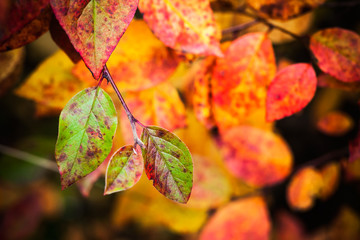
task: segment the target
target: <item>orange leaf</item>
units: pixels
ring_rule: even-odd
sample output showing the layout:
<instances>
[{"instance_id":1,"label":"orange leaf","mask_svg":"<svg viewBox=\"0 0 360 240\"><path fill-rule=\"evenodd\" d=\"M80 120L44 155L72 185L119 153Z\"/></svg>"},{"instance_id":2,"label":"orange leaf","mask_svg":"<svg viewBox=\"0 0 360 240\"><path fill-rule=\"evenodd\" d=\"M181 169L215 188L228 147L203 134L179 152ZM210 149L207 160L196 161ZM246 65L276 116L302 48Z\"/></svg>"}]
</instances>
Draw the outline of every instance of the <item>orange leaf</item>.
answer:
<instances>
[{"instance_id":1,"label":"orange leaf","mask_svg":"<svg viewBox=\"0 0 360 240\"><path fill-rule=\"evenodd\" d=\"M88 0L82 1L70 0L66 1L60 0L50 0L53 11L60 24L64 29L74 47L82 57L85 63L93 73L95 79L99 78L104 66L132 19L137 8L138 0L122 0L92 1Z\"/></svg>"},{"instance_id":2,"label":"orange leaf","mask_svg":"<svg viewBox=\"0 0 360 240\"><path fill-rule=\"evenodd\" d=\"M286 20L290 18L295 17L304 13L322 4L326 0L286 0L288 1L280 0L246 0L247 4L254 9L264 16L267 17L278 19Z\"/></svg>"},{"instance_id":3,"label":"orange leaf","mask_svg":"<svg viewBox=\"0 0 360 240\"><path fill-rule=\"evenodd\" d=\"M241 126L227 130L222 136L222 151L224 155L226 165L230 172L234 174L237 177L254 186L262 186L274 184L286 178L290 172L292 167L292 155L288 146L282 138L269 131L265 131L251 126Z\"/></svg>"},{"instance_id":4,"label":"orange leaf","mask_svg":"<svg viewBox=\"0 0 360 240\"><path fill-rule=\"evenodd\" d=\"M280 240L303 240L308 239L305 237L307 237L304 231L304 228L302 224L299 220L289 213L282 210L276 214L276 221L274 224L276 228L275 231L275 239Z\"/></svg>"},{"instance_id":5,"label":"orange leaf","mask_svg":"<svg viewBox=\"0 0 360 240\"><path fill-rule=\"evenodd\" d=\"M286 67L277 73L274 79L268 89L266 103L266 117L267 121L274 121L293 114L301 110L310 102L314 95L316 90L316 77L315 72L310 64L298 63Z\"/></svg>"},{"instance_id":6,"label":"orange leaf","mask_svg":"<svg viewBox=\"0 0 360 240\"><path fill-rule=\"evenodd\" d=\"M167 83L163 83L153 88L138 92L128 92L125 98L127 105L137 119L145 125L156 125L164 128L170 131L187 126L186 125L186 117L185 108L175 88L171 85ZM124 137L129 144L133 142L133 139L130 126L125 112L122 110L121 119L121 124Z\"/></svg>"},{"instance_id":7,"label":"orange leaf","mask_svg":"<svg viewBox=\"0 0 360 240\"><path fill-rule=\"evenodd\" d=\"M217 29L212 10L211 9L208 0L190 0L186 1L176 0L166 0L162 1L156 0L140 0L139 5L139 9L144 15L144 19L148 24L157 37L169 47L173 48L180 51L197 54L223 56L219 46L220 33Z\"/></svg>"},{"instance_id":8,"label":"orange leaf","mask_svg":"<svg viewBox=\"0 0 360 240\"><path fill-rule=\"evenodd\" d=\"M44 61L26 80L24 84L23 84L15 91L17 95L35 101L35 102L60 111L75 94L87 86L87 85L80 81L71 74L71 70L74 65L64 52L59 51Z\"/></svg>"},{"instance_id":9,"label":"orange leaf","mask_svg":"<svg viewBox=\"0 0 360 240\"><path fill-rule=\"evenodd\" d=\"M110 58L107 64L109 70L120 91L135 91L147 89L168 79L175 71L179 61L174 52L169 49L160 41L152 33L144 21L138 20L134 20L129 26ZM74 75L86 82L95 83L84 63L80 61L73 70ZM107 90L112 89L109 84Z\"/></svg>"},{"instance_id":10,"label":"orange leaf","mask_svg":"<svg viewBox=\"0 0 360 240\"><path fill-rule=\"evenodd\" d=\"M275 75L276 70L275 59L273 49L270 41L265 33L249 33L233 41L225 53L225 57L217 59L213 74L212 82L211 82L213 101L213 110L216 123L220 130L225 130L246 122L246 118L251 117L257 110L265 108L266 89Z\"/></svg>"},{"instance_id":11,"label":"orange leaf","mask_svg":"<svg viewBox=\"0 0 360 240\"><path fill-rule=\"evenodd\" d=\"M306 210L312 207L314 198L319 196L322 190L324 185L322 175L317 171L311 167L306 167L296 172L294 176L291 180L288 186L287 191L287 199L290 206L295 209L300 210Z\"/></svg>"},{"instance_id":12,"label":"orange leaf","mask_svg":"<svg viewBox=\"0 0 360 240\"><path fill-rule=\"evenodd\" d=\"M211 88L210 83L211 85L211 78L212 70L214 63L215 59L213 57L209 57L204 60L200 63L201 65L200 69L196 73L193 85L193 93L192 100L194 112L198 120L205 125L208 129L212 128L215 124L214 122L211 104L211 91L210 93Z\"/></svg>"},{"instance_id":13,"label":"orange leaf","mask_svg":"<svg viewBox=\"0 0 360 240\"><path fill-rule=\"evenodd\" d=\"M325 72L344 82L349 82L360 81L360 36L351 31L339 28L329 28L327 29L318 31L311 37L310 44L311 51L313 52L318 61L318 66Z\"/></svg>"},{"instance_id":14,"label":"orange leaf","mask_svg":"<svg viewBox=\"0 0 360 240\"><path fill-rule=\"evenodd\" d=\"M338 186L340 179L340 166L339 164L335 162L331 162L323 167L320 171L321 174L323 179L323 187L320 193L320 198L324 200L328 199L336 190Z\"/></svg>"},{"instance_id":15,"label":"orange leaf","mask_svg":"<svg viewBox=\"0 0 360 240\"><path fill-rule=\"evenodd\" d=\"M329 112L318 120L317 125L318 130L319 130L324 133L331 136L340 136L345 134L349 131L350 131L354 124L353 120L352 119L348 114L338 111L331 111L333 112Z\"/></svg>"},{"instance_id":16,"label":"orange leaf","mask_svg":"<svg viewBox=\"0 0 360 240\"><path fill-rule=\"evenodd\" d=\"M200 240L245 240L249 239L258 240L269 239L271 226L266 205L264 201L261 197L252 197L235 201L218 210L205 226L200 235Z\"/></svg>"}]
</instances>

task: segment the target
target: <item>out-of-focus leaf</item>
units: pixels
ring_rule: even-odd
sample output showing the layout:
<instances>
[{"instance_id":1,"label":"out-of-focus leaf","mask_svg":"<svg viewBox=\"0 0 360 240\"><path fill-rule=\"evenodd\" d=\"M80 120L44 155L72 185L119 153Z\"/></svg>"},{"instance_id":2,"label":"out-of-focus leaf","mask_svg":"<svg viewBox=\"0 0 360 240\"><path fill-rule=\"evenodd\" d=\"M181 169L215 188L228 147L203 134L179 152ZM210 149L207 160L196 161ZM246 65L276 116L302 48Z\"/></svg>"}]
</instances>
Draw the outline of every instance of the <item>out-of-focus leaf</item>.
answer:
<instances>
[{"instance_id":1,"label":"out-of-focus leaf","mask_svg":"<svg viewBox=\"0 0 360 240\"><path fill-rule=\"evenodd\" d=\"M193 94L192 101L194 112L198 120L205 125L209 129L216 125L215 124L213 117L211 102L211 85L212 70L216 59L212 57L208 57L201 62L201 67L196 73L193 85Z\"/></svg>"},{"instance_id":2,"label":"out-of-focus leaf","mask_svg":"<svg viewBox=\"0 0 360 240\"><path fill-rule=\"evenodd\" d=\"M301 222L288 212L281 210L276 215L275 224L274 222L275 228L275 239L280 240L307 240L307 237L304 231L304 228Z\"/></svg>"},{"instance_id":3,"label":"out-of-focus leaf","mask_svg":"<svg viewBox=\"0 0 360 240\"><path fill-rule=\"evenodd\" d=\"M275 184L288 176L292 168L292 155L290 150L285 141L280 136L276 135L272 132L249 126L241 126L230 129L222 134L221 149L225 159L225 163L229 171L237 177L254 186L263 186Z\"/></svg>"},{"instance_id":4,"label":"out-of-focus leaf","mask_svg":"<svg viewBox=\"0 0 360 240\"><path fill-rule=\"evenodd\" d=\"M49 31L50 30L51 37L58 46L68 55L71 60L75 63L80 62L81 58L80 54L76 51L73 45L72 45L68 36L64 30L59 23L54 14L51 18ZM89 72L87 68L87 73ZM92 79L92 77L89 78Z\"/></svg>"},{"instance_id":5,"label":"out-of-focus leaf","mask_svg":"<svg viewBox=\"0 0 360 240\"><path fill-rule=\"evenodd\" d=\"M75 94L88 85L80 81L71 74L71 70L74 65L68 58L64 52L59 51L53 55L42 63L26 80L25 83L18 88L15 93L19 96L35 101L35 102L50 108L59 113L70 99Z\"/></svg>"},{"instance_id":6,"label":"out-of-focus leaf","mask_svg":"<svg viewBox=\"0 0 360 240\"><path fill-rule=\"evenodd\" d=\"M186 126L186 116L185 107L174 87L167 83L164 83L153 88L138 92L128 92L125 98L127 104L135 117L141 122L146 125L156 125L172 131L178 128L182 128ZM132 143L133 139L130 125L128 121L126 113L123 111L121 115L121 122L122 130L125 139L128 144Z\"/></svg>"},{"instance_id":7,"label":"out-of-focus leaf","mask_svg":"<svg viewBox=\"0 0 360 240\"><path fill-rule=\"evenodd\" d=\"M254 9L261 15L265 17L273 18L277 19L286 20L297 16L307 12L312 9L317 7L326 1L324 0L290 0L286 1L282 0L246 0L247 4Z\"/></svg>"},{"instance_id":8,"label":"out-of-focus leaf","mask_svg":"<svg viewBox=\"0 0 360 240\"><path fill-rule=\"evenodd\" d=\"M120 91L137 91L147 89L167 80L175 71L179 61L178 58L172 50L167 48L162 42L155 37L144 21L138 20L134 20L130 25L112 54L108 61L107 66ZM80 80L94 82L87 68L83 62L79 62L74 68L73 72ZM137 45L133 45L135 41ZM109 84L109 90L111 87Z\"/></svg>"},{"instance_id":9,"label":"out-of-focus leaf","mask_svg":"<svg viewBox=\"0 0 360 240\"><path fill-rule=\"evenodd\" d=\"M275 75L276 70L275 59L272 46L265 33L249 33L235 40L229 47L225 53L225 57L217 59L213 73L213 77L211 83L213 102L212 102L214 117L218 127L222 131L241 124L246 123L246 119L251 117L260 109L265 109L266 91L267 87Z\"/></svg>"},{"instance_id":10,"label":"out-of-focus leaf","mask_svg":"<svg viewBox=\"0 0 360 240\"><path fill-rule=\"evenodd\" d=\"M312 99L315 93L317 84L315 71L310 64L302 63L294 64L287 67L278 72L268 88L266 102L266 117L267 121L274 121L293 114L303 109Z\"/></svg>"},{"instance_id":11,"label":"out-of-focus leaf","mask_svg":"<svg viewBox=\"0 0 360 240\"><path fill-rule=\"evenodd\" d=\"M351 141L349 143L349 162L353 162L357 161L360 162L360 130L359 130L356 137Z\"/></svg>"},{"instance_id":12,"label":"out-of-focus leaf","mask_svg":"<svg viewBox=\"0 0 360 240\"><path fill-rule=\"evenodd\" d=\"M324 133L331 136L340 136L345 134L353 128L354 124L353 120L352 119L348 114L338 111L333 111L329 112L318 120L317 125L318 130L319 130Z\"/></svg>"},{"instance_id":13,"label":"out-of-focus leaf","mask_svg":"<svg viewBox=\"0 0 360 240\"><path fill-rule=\"evenodd\" d=\"M350 240L359 239L360 237L360 220L359 216L355 213L355 211L350 208L346 206L342 207L338 215L333 223L331 224L329 233L326 235L331 239L335 239Z\"/></svg>"},{"instance_id":14,"label":"out-of-focus leaf","mask_svg":"<svg viewBox=\"0 0 360 240\"><path fill-rule=\"evenodd\" d=\"M92 1L88 0L82 1L71 0L67 1L59 0L50 0L54 13L60 24L63 27L75 49L80 53L85 63L93 73L95 79L99 79L104 66L132 19L137 8L138 0L124 0L118 1L114 0L106 1Z\"/></svg>"},{"instance_id":15,"label":"out-of-focus leaf","mask_svg":"<svg viewBox=\"0 0 360 240\"><path fill-rule=\"evenodd\" d=\"M306 210L312 207L313 205L314 198L319 197L324 186L324 182L323 181L322 176L318 171L311 167L306 167L296 172L294 176L291 180L288 186L287 191L287 196L288 204L293 208L299 210Z\"/></svg>"},{"instance_id":16,"label":"out-of-focus leaf","mask_svg":"<svg viewBox=\"0 0 360 240\"><path fill-rule=\"evenodd\" d=\"M191 155L185 144L174 134L164 129L154 126L149 127L144 127L141 139L145 146L142 150L145 166L145 171L149 179L154 181L153 182L154 187L161 193L170 199L180 203L186 203L190 196L193 183L193 164Z\"/></svg>"},{"instance_id":17,"label":"out-of-focus leaf","mask_svg":"<svg viewBox=\"0 0 360 240\"><path fill-rule=\"evenodd\" d=\"M330 28L318 31L310 38L310 47L318 62L318 66L325 72L344 82L352 82L360 80L360 36L354 32L345 29L337 28Z\"/></svg>"},{"instance_id":18,"label":"out-of-focus leaf","mask_svg":"<svg viewBox=\"0 0 360 240\"><path fill-rule=\"evenodd\" d=\"M61 184L64 189L93 171L102 163L110 152L117 124L117 120L116 111L110 96L103 91L99 86L94 88L88 88L80 92L70 100L61 113L59 123L59 134L55 149L55 155L61 177Z\"/></svg>"},{"instance_id":19,"label":"out-of-focus leaf","mask_svg":"<svg viewBox=\"0 0 360 240\"><path fill-rule=\"evenodd\" d=\"M202 209L195 209L183 204L179 204L167 199L157 191L155 189L151 184L146 177L143 176L137 184L132 188L126 191L119 197L115 203L114 210L112 213L112 224L118 229L125 226L126 223L132 220L140 224L140 226L150 229L158 228L160 226L164 226L175 232L182 233L196 233L204 223L206 221L207 215L206 210Z\"/></svg>"},{"instance_id":20,"label":"out-of-focus leaf","mask_svg":"<svg viewBox=\"0 0 360 240\"><path fill-rule=\"evenodd\" d=\"M212 55L221 56L223 55L220 49L220 32L217 27L214 18L213 13L210 7L208 0L192 0L188 1L174 0L158 1L160 0L140 0L139 5L139 9L144 15L144 19L148 24L157 37L169 47L173 48L180 51L185 52L204 55Z\"/></svg>"},{"instance_id":21,"label":"out-of-focus leaf","mask_svg":"<svg viewBox=\"0 0 360 240\"><path fill-rule=\"evenodd\" d=\"M47 30L49 21L50 12L48 8L49 4L49 0L40 0L36 1L26 0L8 1L8 8L7 12L4 16L4 24L0 24L0 51L8 50L19 47L34 40Z\"/></svg>"},{"instance_id":22,"label":"out-of-focus leaf","mask_svg":"<svg viewBox=\"0 0 360 240\"><path fill-rule=\"evenodd\" d=\"M243 240L251 238L251 239L258 240L268 239L270 236L271 225L266 204L261 197L249 197L251 198L246 198L235 201L218 210L207 223L200 234L200 240Z\"/></svg>"},{"instance_id":23,"label":"out-of-focus leaf","mask_svg":"<svg viewBox=\"0 0 360 240\"><path fill-rule=\"evenodd\" d=\"M321 87L325 87L337 89L345 91L354 92L360 92L360 82L344 82L340 81L333 77L327 74L320 74L318 77L318 86Z\"/></svg>"},{"instance_id":24,"label":"out-of-focus leaf","mask_svg":"<svg viewBox=\"0 0 360 240\"><path fill-rule=\"evenodd\" d=\"M323 187L320 193L319 199L320 198L324 200L328 199L335 191L336 191L339 184L340 178L340 166L339 164L335 162L331 162L323 167L322 169L321 167L320 174L322 175L323 183Z\"/></svg>"},{"instance_id":25,"label":"out-of-focus leaf","mask_svg":"<svg viewBox=\"0 0 360 240\"><path fill-rule=\"evenodd\" d=\"M140 154L134 152L134 146L128 145L117 150L111 158L106 171L106 182L104 194L110 194L116 192L125 190L130 188L138 182L142 174L143 170L143 161Z\"/></svg>"},{"instance_id":26,"label":"out-of-focus leaf","mask_svg":"<svg viewBox=\"0 0 360 240\"><path fill-rule=\"evenodd\" d=\"M11 51L3 52L5 53L0 53L0 96L4 95L17 81L20 75L22 69L22 65L24 56L24 50L25 49L21 48L20 49L16 49Z\"/></svg>"}]
</instances>

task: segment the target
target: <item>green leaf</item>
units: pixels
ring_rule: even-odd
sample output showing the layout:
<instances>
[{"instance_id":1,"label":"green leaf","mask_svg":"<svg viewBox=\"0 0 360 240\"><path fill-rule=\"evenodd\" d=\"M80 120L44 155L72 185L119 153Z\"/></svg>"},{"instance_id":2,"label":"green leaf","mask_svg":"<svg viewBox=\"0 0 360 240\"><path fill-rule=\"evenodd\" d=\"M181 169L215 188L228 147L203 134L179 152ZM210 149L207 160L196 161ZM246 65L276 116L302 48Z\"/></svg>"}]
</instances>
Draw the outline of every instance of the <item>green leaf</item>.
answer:
<instances>
[{"instance_id":1,"label":"green leaf","mask_svg":"<svg viewBox=\"0 0 360 240\"><path fill-rule=\"evenodd\" d=\"M143 170L143 161L140 155L135 153L132 145L129 145L122 147L111 157L106 173L106 184L104 194L110 194L116 192L125 190L130 188L136 184L139 180L142 174Z\"/></svg>"},{"instance_id":2,"label":"green leaf","mask_svg":"<svg viewBox=\"0 0 360 240\"><path fill-rule=\"evenodd\" d=\"M61 178L62 189L64 189L93 171L102 163L110 152L112 146L112 142L117 126L117 116L115 108L110 96L99 87L88 88L80 92L69 101L61 113L59 124L59 133L56 145L55 155Z\"/></svg>"},{"instance_id":3,"label":"green leaf","mask_svg":"<svg viewBox=\"0 0 360 240\"><path fill-rule=\"evenodd\" d=\"M190 196L193 183L193 164L191 155L185 144L174 134L162 128L155 126L151 126L143 129L141 139L146 147L141 151L145 162L145 171L149 179L154 181L153 182L154 187L161 193L170 199L180 203L186 203Z\"/></svg>"}]
</instances>

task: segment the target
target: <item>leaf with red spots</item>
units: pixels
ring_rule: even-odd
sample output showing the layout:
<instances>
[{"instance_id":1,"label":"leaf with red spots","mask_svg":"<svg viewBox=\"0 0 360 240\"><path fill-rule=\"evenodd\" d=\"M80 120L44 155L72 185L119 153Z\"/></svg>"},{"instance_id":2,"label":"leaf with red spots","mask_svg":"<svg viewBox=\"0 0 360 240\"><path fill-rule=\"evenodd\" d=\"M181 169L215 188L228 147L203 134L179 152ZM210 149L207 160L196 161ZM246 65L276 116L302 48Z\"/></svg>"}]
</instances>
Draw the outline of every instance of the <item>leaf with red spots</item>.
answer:
<instances>
[{"instance_id":1,"label":"leaf with red spots","mask_svg":"<svg viewBox=\"0 0 360 240\"><path fill-rule=\"evenodd\" d=\"M185 144L174 134L162 128L154 126L144 127L141 139L145 145L142 151L145 164L145 171L149 179L153 180L153 184L156 189L165 196L170 199L180 203L186 203L190 196L193 183L193 164L191 155Z\"/></svg>"},{"instance_id":2,"label":"leaf with red spots","mask_svg":"<svg viewBox=\"0 0 360 240\"><path fill-rule=\"evenodd\" d=\"M221 149L225 159L225 163L230 172L234 174L237 177L252 185L259 187L274 184L286 178L291 171L292 165L292 155L289 148L284 140L279 136L269 131L261 130L261 129L249 126L240 126L235 128L230 129L222 134Z\"/></svg>"},{"instance_id":3,"label":"leaf with red spots","mask_svg":"<svg viewBox=\"0 0 360 240\"><path fill-rule=\"evenodd\" d=\"M318 31L310 38L310 47L318 62L317 63L321 70L344 82L349 82L360 81L360 36L354 32L339 28L329 28L327 29Z\"/></svg>"},{"instance_id":4,"label":"leaf with red spots","mask_svg":"<svg viewBox=\"0 0 360 240\"><path fill-rule=\"evenodd\" d=\"M176 129L186 127L186 116L185 107L178 93L174 87L166 82L153 88L137 92L131 92L127 93L125 99L134 116L141 122L146 125L157 125L172 131ZM121 116L122 121L120 122L125 141L129 140L129 145L133 140L133 138L130 125L125 111L122 111Z\"/></svg>"},{"instance_id":5,"label":"leaf with red spots","mask_svg":"<svg viewBox=\"0 0 360 240\"><path fill-rule=\"evenodd\" d=\"M351 117L347 114L343 112L339 111L332 111L327 113L318 120L317 125L318 130L319 130L324 133L331 136L340 136L345 134L349 131L351 130L354 125L354 123Z\"/></svg>"},{"instance_id":6,"label":"leaf with red spots","mask_svg":"<svg viewBox=\"0 0 360 240\"><path fill-rule=\"evenodd\" d=\"M229 240L236 239L240 240L245 239L261 240L270 238L271 224L266 204L262 197L249 197L251 198L246 198L235 201L227 205L216 212L204 227L200 235L200 240Z\"/></svg>"},{"instance_id":7,"label":"leaf with red spots","mask_svg":"<svg viewBox=\"0 0 360 240\"><path fill-rule=\"evenodd\" d=\"M56 17L68 36L75 49L79 52L88 68L92 71L94 78L99 79L104 66L129 24L133 17L137 8L138 0L111 0L107 1L91 0L70 0L66 1L60 0L51 0L50 2Z\"/></svg>"},{"instance_id":8,"label":"leaf with red spots","mask_svg":"<svg viewBox=\"0 0 360 240\"><path fill-rule=\"evenodd\" d=\"M212 55L221 56L223 55L220 49L220 32L216 25L213 13L208 0L192 0L188 1L174 0L140 0L139 5L139 9L144 15L144 19L148 24L157 37L169 47L173 48L179 51L190 53L205 55Z\"/></svg>"},{"instance_id":9,"label":"leaf with red spots","mask_svg":"<svg viewBox=\"0 0 360 240\"><path fill-rule=\"evenodd\" d=\"M218 58L213 71L213 75L211 83L213 113L216 122L221 131L246 123L246 119L252 116L258 109L265 109L266 91L268 86L275 75L276 69L274 52L270 41L265 33L249 33L233 41L226 51L224 58Z\"/></svg>"},{"instance_id":10,"label":"leaf with red spots","mask_svg":"<svg viewBox=\"0 0 360 240\"><path fill-rule=\"evenodd\" d=\"M134 152L134 146L128 145L121 148L117 151L114 154L111 158L107 168L106 175L106 184L104 194L110 194L116 192L125 190L130 188L136 184L139 180L142 174L143 170L143 161L140 155Z\"/></svg>"},{"instance_id":11,"label":"leaf with red spots","mask_svg":"<svg viewBox=\"0 0 360 240\"><path fill-rule=\"evenodd\" d=\"M296 172L294 176L291 180L288 186L287 191L287 199L290 206L295 209L300 210L306 210L312 207L315 198L320 196L322 189L324 185L322 175L318 171L311 167L306 167Z\"/></svg>"},{"instance_id":12,"label":"leaf with red spots","mask_svg":"<svg viewBox=\"0 0 360 240\"><path fill-rule=\"evenodd\" d=\"M156 38L144 21L140 20L133 20L124 34L108 61L107 66L112 76L120 91L137 91L147 89L167 80L175 71L179 63L179 59L173 50L166 47L161 41ZM89 81L94 82L88 70L83 62L80 62L74 67L73 72L75 76L84 81ZM112 88L110 84L105 89L110 91Z\"/></svg>"},{"instance_id":13,"label":"leaf with red spots","mask_svg":"<svg viewBox=\"0 0 360 240\"><path fill-rule=\"evenodd\" d=\"M327 0L246 0L247 4L258 12L265 17L269 17L271 18L285 20L298 16L307 12L312 9L317 7Z\"/></svg>"},{"instance_id":14,"label":"leaf with red spots","mask_svg":"<svg viewBox=\"0 0 360 240\"><path fill-rule=\"evenodd\" d=\"M299 64L294 64L287 67L278 72L268 89L266 101L266 117L267 121L274 121L293 114L304 108L312 99L315 93L317 84L315 71L310 64L298 63Z\"/></svg>"},{"instance_id":15,"label":"leaf with red spots","mask_svg":"<svg viewBox=\"0 0 360 240\"><path fill-rule=\"evenodd\" d=\"M115 108L110 96L99 87L88 88L80 92L70 100L61 113L59 124L59 132L55 150L55 155L61 178L61 184L64 189L93 171L102 163L110 152L112 145L112 140L114 136L117 125L117 117Z\"/></svg>"},{"instance_id":16,"label":"leaf with red spots","mask_svg":"<svg viewBox=\"0 0 360 240\"><path fill-rule=\"evenodd\" d=\"M1 17L2 19L0 26L0 51L8 50L22 46L36 39L41 35L48 30L50 18L49 0L40 0L36 1L28 0L19 0L15 1L8 1L7 5L7 9ZM0 1L3 2L4 0Z\"/></svg>"}]
</instances>

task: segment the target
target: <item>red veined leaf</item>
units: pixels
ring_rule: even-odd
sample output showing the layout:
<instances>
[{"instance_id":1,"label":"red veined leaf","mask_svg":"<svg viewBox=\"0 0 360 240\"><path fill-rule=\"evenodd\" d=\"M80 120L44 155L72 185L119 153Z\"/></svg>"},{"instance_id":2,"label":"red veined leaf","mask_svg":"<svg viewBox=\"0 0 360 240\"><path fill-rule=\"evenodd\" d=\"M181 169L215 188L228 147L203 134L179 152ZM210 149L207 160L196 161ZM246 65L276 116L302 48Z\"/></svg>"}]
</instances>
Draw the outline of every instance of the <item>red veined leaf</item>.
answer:
<instances>
[{"instance_id":1,"label":"red veined leaf","mask_svg":"<svg viewBox=\"0 0 360 240\"><path fill-rule=\"evenodd\" d=\"M190 0L186 1L176 0L168 0L164 1L160 0L140 0L139 5L139 9L144 15L144 19L148 24L157 37L169 47L173 48L180 51L197 54L222 56L223 55L220 49L220 32L216 25L214 17L208 0Z\"/></svg>"},{"instance_id":2,"label":"red veined leaf","mask_svg":"<svg viewBox=\"0 0 360 240\"><path fill-rule=\"evenodd\" d=\"M240 37L231 43L225 53L225 57L217 59L213 72L213 77L211 82L212 96L212 102L214 117L217 124L221 131L246 123L246 119L249 118L260 109L265 109L266 91L268 86L275 75L276 69L274 52L270 41L265 33L250 33Z\"/></svg>"},{"instance_id":3,"label":"red veined leaf","mask_svg":"<svg viewBox=\"0 0 360 240\"><path fill-rule=\"evenodd\" d=\"M138 0L110 0L106 1L86 0L82 1L78 0L70 0L66 1L60 0L50 0L53 9L56 17L68 36L75 49L79 52L88 68L92 71L94 78L98 79L108 59L128 26L134 15L137 8Z\"/></svg>"},{"instance_id":4,"label":"red veined leaf","mask_svg":"<svg viewBox=\"0 0 360 240\"><path fill-rule=\"evenodd\" d=\"M203 229L200 235L200 240L245 240L249 239L258 240L270 239L271 224L268 211L265 203L262 197L251 197L242 199L232 202L224 207L219 209L208 222Z\"/></svg>"},{"instance_id":5,"label":"red veined leaf","mask_svg":"<svg viewBox=\"0 0 360 240\"><path fill-rule=\"evenodd\" d=\"M317 84L315 72L310 64L299 63L288 66L277 73L274 79L271 83L268 89L266 101L266 117L267 121L274 121L290 115L299 111L305 107L312 99L315 93Z\"/></svg>"},{"instance_id":6,"label":"red veined leaf","mask_svg":"<svg viewBox=\"0 0 360 240\"><path fill-rule=\"evenodd\" d=\"M349 82L360 81L360 36L354 32L345 29L337 28L330 28L318 31L311 37L310 44L311 51L312 51L318 61L318 66L325 72L344 82Z\"/></svg>"}]
</instances>

